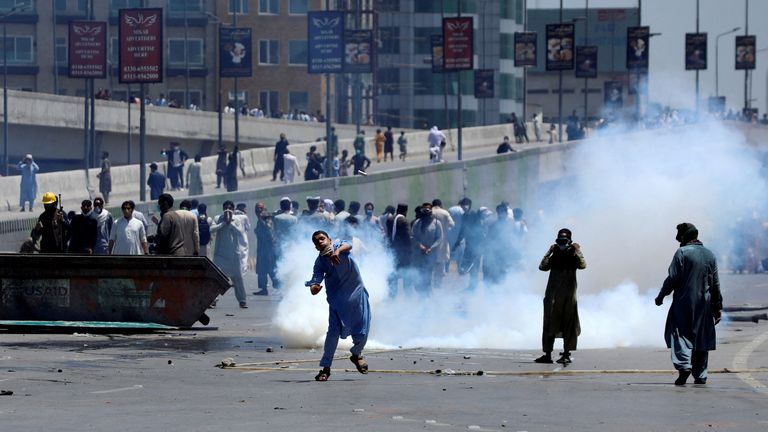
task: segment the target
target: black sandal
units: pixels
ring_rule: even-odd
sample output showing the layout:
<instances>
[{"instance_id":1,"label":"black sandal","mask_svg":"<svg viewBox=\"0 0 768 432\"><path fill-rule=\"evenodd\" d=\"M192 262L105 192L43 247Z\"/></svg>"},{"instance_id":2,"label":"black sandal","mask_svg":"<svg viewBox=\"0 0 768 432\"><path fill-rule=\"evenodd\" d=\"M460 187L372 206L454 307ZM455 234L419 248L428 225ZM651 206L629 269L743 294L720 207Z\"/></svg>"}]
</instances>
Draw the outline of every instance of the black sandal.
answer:
<instances>
[{"instance_id":1,"label":"black sandal","mask_svg":"<svg viewBox=\"0 0 768 432\"><path fill-rule=\"evenodd\" d=\"M315 380L320 382L324 382L328 380L329 376L331 375L331 371L329 367L328 367L321 369L317 375L315 376Z\"/></svg>"},{"instance_id":2,"label":"black sandal","mask_svg":"<svg viewBox=\"0 0 768 432\"><path fill-rule=\"evenodd\" d=\"M367 374L368 372L368 365L366 361L364 360L362 356L352 355L350 359L355 366L358 372L362 374Z\"/></svg>"}]
</instances>

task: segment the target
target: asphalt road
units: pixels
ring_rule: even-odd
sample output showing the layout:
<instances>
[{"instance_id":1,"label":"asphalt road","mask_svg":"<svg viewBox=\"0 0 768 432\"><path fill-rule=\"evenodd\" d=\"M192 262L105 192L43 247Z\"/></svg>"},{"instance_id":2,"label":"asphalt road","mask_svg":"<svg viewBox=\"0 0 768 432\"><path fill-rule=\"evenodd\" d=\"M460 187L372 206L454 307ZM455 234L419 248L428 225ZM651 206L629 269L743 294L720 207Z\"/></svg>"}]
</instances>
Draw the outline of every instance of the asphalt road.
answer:
<instances>
[{"instance_id":1,"label":"asphalt road","mask_svg":"<svg viewBox=\"0 0 768 432\"><path fill-rule=\"evenodd\" d=\"M729 321L718 326L719 349L711 354L709 385L676 387L671 384L675 378L666 349L640 347L575 351L573 364L567 368L532 363L539 350L469 350L421 348L366 352L372 371L367 375L357 374L341 349L329 383L318 383L313 380L322 349L284 349L270 319L281 296L249 297L250 309L240 310L229 292L210 313L214 328L197 327L186 331L165 331L147 334L59 334L2 332L0 350L0 389L13 391L13 395L0 396L0 431L304 431L370 430L375 431L469 431L768 431L768 327L765 322ZM728 305L767 304L768 275L721 276ZM239 365L225 370L213 366L230 357ZM749 373L722 373L726 370L753 370ZM434 374L437 369L455 374Z\"/></svg>"}]
</instances>

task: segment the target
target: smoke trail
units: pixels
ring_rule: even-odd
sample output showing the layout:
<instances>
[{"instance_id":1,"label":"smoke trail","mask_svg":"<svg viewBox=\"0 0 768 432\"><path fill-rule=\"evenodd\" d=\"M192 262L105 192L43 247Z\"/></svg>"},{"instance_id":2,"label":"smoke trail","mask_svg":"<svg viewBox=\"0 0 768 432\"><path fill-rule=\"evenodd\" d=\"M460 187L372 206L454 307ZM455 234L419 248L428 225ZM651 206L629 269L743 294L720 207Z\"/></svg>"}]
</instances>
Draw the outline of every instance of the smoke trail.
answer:
<instances>
[{"instance_id":1,"label":"smoke trail","mask_svg":"<svg viewBox=\"0 0 768 432\"><path fill-rule=\"evenodd\" d=\"M387 277L393 267L391 258L383 244L374 237L364 239L369 252L357 259L371 298L373 316L371 346L540 349L543 295L548 274L537 270L538 263L560 227L572 228L574 241L581 244L589 267L578 273L581 328L580 348L632 346L663 346L663 326L670 299L661 308L652 304L676 248L675 225L686 220L699 226L701 240L721 257L727 252L726 230L736 218L752 213L766 193L760 174L761 165L758 157L746 146L742 134L715 123L668 130L600 136L578 145L566 162L570 178L546 198L543 209L527 209L528 216L538 214L529 221L531 229L523 252L527 270L509 275L499 286L483 286L473 291L466 290L466 277L448 277L445 287L436 288L431 296L425 298L406 293L394 299L387 298ZM322 293L313 298L301 282L309 278L315 255L307 229L295 238L279 268L279 276L286 280L284 298L274 319L289 346L310 346L322 344L327 320L327 306ZM440 197L449 202L458 197ZM491 207L496 203L475 203ZM525 208L525 203L511 203Z\"/></svg>"}]
</instances>

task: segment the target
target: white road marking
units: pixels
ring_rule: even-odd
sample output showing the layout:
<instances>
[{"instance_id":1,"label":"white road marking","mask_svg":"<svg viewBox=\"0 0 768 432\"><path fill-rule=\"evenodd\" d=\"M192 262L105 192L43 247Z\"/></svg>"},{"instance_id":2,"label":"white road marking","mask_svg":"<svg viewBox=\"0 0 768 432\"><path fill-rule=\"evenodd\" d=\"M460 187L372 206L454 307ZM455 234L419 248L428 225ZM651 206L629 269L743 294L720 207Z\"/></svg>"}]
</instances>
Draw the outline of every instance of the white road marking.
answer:
<instances>
[{"instance_id":1,"label":"white road marking","mask_svg":"<svg viewBox=\"0 0 768 432\"><path fill-rule=\"evenodd\" d=\"M765 332L754 339L739 351L734 358L733 363L733 368L736 370L745 370L748 364L748 360L750 356L757 348L768 340L768 332ZM753 377L751 373L743 372L745 373L737 373L737 377L757 391L764 394L768 394L768 387Z\"/></svg>"},{"instance_id":2,"label":"white road marking","mask_svg":"<svg viewBox=\"0 0 768 432\"><path fill-rule=\"evenodd\" d=\"M135 386L120 388L107 390L95 391L91 392L91 394L102 394L120 392L129 390L133 390L142 389L144 385L133 385Z\"/></svg>"}]
</instances>

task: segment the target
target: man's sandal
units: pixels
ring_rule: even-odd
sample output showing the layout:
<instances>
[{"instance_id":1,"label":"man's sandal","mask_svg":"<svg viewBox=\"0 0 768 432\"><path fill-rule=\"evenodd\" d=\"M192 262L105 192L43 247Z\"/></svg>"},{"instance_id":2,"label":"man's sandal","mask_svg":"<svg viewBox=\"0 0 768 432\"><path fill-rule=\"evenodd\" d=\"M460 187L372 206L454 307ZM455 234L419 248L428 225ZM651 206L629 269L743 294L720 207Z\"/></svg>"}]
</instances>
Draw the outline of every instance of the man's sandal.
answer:
<instances>
[{"instance_id":1,"label":"man's sandal","mask_svg":"<svg viewBox=\"0 0 768 432\"><path fill-rule=\"evenodd\" d=\"M321 369L317 375L315 376L315 380L320 382L324 382L328 380L328 379L331 374L330 368L325 368Z\"/></svg>"},{"instance_id":2,"label":"man's sandal","mask_svg":"<svg viewBox=\"0 0 768 432\"><path fill-rule=\"evenodd\" d=\"M367 374L368 372L368 365L366 361L364 360L362 356L352 355L350 359L355 366L358 372L362 374Z\"/></svg>"}]
</instances>

